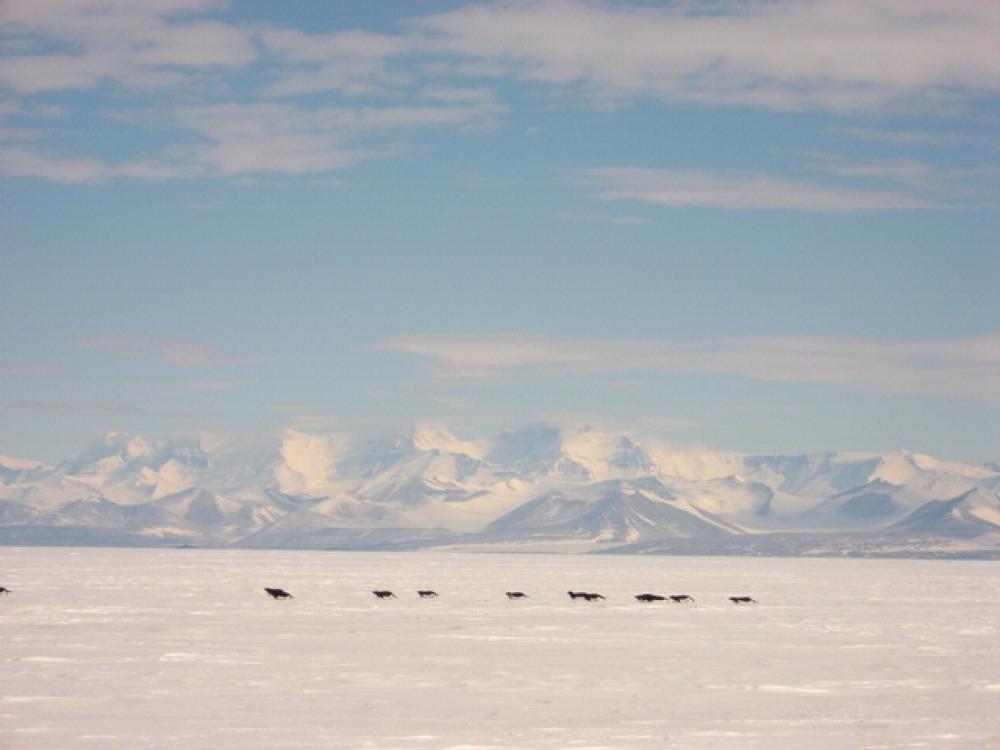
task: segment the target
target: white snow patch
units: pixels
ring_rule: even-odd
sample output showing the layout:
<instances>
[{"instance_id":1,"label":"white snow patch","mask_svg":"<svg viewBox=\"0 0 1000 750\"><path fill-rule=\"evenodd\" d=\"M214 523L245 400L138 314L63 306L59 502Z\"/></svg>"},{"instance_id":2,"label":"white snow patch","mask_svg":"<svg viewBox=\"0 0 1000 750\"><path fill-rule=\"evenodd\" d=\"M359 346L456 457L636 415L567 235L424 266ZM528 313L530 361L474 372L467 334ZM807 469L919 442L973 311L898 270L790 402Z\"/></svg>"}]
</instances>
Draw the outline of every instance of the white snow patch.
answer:
<instances>
[{"instance_id":1,"label":"white snow patch","mask_svg":"<svg viewBox=\"0 0 1000 750\"><path fill-rule=\"evenodd\" d=\"M13 594L0 601L0 622L7 647L0 652L0 733L15 750L182 747L191 750L271 750L278 748L555 748L775 750L926 746L951 750L1000 745L1000 715L996 711L1000 654L993 644L1000 613L1000 579L992 562L462 554L7 548L0 548ZM694 594L698 603L689 607L644 607L631 598L641 591ZM598 608L568 601L565 590L599 590L608 600ZM262 587L283 586L296 597L288 602L271 601ZM734 608L727 595L753 594L759 607ZM373 600L370 589L386 587L400 597L390 603ZM434 588L439 600L418 599L417 588ZM524 590L531 598L510 603L507 590Z\"/></svg>"}]
</instances>

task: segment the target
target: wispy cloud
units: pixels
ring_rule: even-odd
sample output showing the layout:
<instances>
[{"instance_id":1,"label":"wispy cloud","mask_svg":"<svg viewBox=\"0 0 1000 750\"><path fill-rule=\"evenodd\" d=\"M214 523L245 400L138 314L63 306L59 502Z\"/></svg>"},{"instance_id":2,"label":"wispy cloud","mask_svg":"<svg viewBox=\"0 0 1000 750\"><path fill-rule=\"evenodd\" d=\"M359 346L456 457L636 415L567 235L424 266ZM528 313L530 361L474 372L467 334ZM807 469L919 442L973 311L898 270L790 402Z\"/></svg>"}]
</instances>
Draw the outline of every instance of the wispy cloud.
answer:
<instances>
[{"instance_id":1,"label":"wispy cloud","mask_svg":"<svg viewBox=\"0 0 1000 750\"><path fill-rule=\"evenodd\" d=\"M937 145L955 143L970 140L970 136L948 132L932 132L889 130L873 128L847 127L831 128L829 132L860 140L887 144L895 146L910 146Z\"/></svg>"},{"instance_id":2,"label":"wispy cloud","mask_svg":"<svg viewBox=\"0 0 1000 750\"><path fill-rule=\"evenodd\" d=\"M858 180L891 186L914 199L926 201L929 205L972 208L979 204L996 204L996 179L1000 172L1000 165L984 163L969 167L940 167L912 158L871 158L864 160L848 158L838 154L813 153L811 166L814 170L850 180Z\"/></svg>"},{"instance_id":3,"label":"wispy cloud","mask_svg":"<svg viewBox=\"0 0 1000 750\"><path fill-rule=\"evenodd\" d=\"M413 34L377 34L354 30L314 34L262 24L225 22L204 16L227 5L215 0L153 0L135 3L118 0L96 3L73 0L10 0L0 6L0 28L19 53L6 55L0 71L0 88L27 96L58 90L86 90L102 85L118 86L118 95L130 104L107 116L116 124L158 130L171 129L171 142L160 150L119 162L91 153L70 153L50 146L33 129L7 127L0 150L0 173L70 184L98 184L117 179L160 180L257 174L316 174L345 169L367 159L401 152L400 134L415 128L451 128L487 124L504 110L491 90L419 79L401 62L417 43ZM332 92L343 97L370 95L365 104L321 105L300 95ZM25 115L28 109L15 102L0 113ZM152 106L149 93L175 89L184 96L157 96ZM238 84L232 74L249 69L257 66ZM251 98L234 93L244 87L255 93Z\"/></svg>"},{"instance_id":4,"label":"wispy cloud","mask_svg":"<svg viewBox=\"0 0 1000 750\"><path fill-rule=\"evenodd\" d=\"M192 18L192 14L218 9L223 4L214 0L145 0L139 3L120 0L96 3L74 0L7 0L0 8L0 23L7 29L9 39L20 41L21 54L6 56L0 72L0 84L22 93L91 88L107 81L131 88L174 86L190 83L192 74L247 65L256 55L251 32L236 25Z\"/></svg>"},{"instance_id":5,"label":"wispy cloud","mask_svg":"<svg viewBox=\"0 0 1000 750\"><path fill-rule=\"evenodd\" d=\"M106 336L76 338L75 345L83 349L106 352L134 358L153 360L179 367L197 368L223 366L237 364L240 360L229 357L216 348L205 344L175 339L164 339L147 336Z\"/></svg>"},{"instance_id":6,"label":"wispy cloud","mask_svg":"<svg viewBox=\"0 0 1000 750\"><path fill-rule=\"evenodd\" d=\"M267 96L284 97L335 91L349 96L394 91L412 81L412 76L391 69L390 64L393 59L408 51L411 45L409 40L403 36L355 31L312 34L290 29L265 28L260 31L258 39L269 53L274 64L270 71L271 81L264 86L261 93Z\"/></svg>"},{"instance_id":7,"label":"wispy cloud","mask_svg":"<svg viewBox=\"0 0 1000 750\"><path fill-rule=\"evenodd\" d=\"M816 182L786 179L764 174L734 174L685 169L658 169L638 167L603 167L579 171L574 177L592 190L595 197L604 201L629 201L668 206L698 206L740 210L758 210L765 209L837 213L846 212L924 209L944 207L942 203L902 190L838 186Z\"/></svg>"},{"instance_id":8,"label":"wispy cloud","mask_svg":"<svg viewBox=\"0 0 1000 750\"><path fill-rule=\"evenodd\" d=\"M59 372L59 368L53 365L40 363L0 361L0 375L47 375Z\"/></svg>"},{"instance_id":9,"label":"wispy cloud","mask_svg":"<svg viewBox=\"0 0 1000 750\"><path fill-rule=\"evenodd\" d=\"M845 112L949 106L957 101L1000 89L1000 58L994 53L1000 26L1000 7L972 0L944 4L904 0L821 2L788 0L698 4L685 2L661 6L558 0L538 2L500 2L468 6L413 21L416 28L428 34L428 44L466 60L479 61L496 72L551 85L577 87L603 100L651 96L669 100L793 110L829 110Z\"/></svg>"},{"instance_id":10,"label":"wispy cloud","mask_svg":"<svg viewBox=\"0 0 1000 750\"><path fill-rule=\"evenodd\" d=\"M417 356L427 363L429 373L435 377L467 379L507 378L525 374L605 374L640 370L682 373L730 374L761 381L814 383L843 386L885 393L949 397L1000 404L1000 332L973 337L948 339L874 339L839 337L753 337L701 340L631 340L575 339L514 335L468 336L405 336L385 341L379 348Z\"/></svg>"},{"instance_id":11,"label":"wispy cloud","mask_svg":"<svg viewBox=\"0 0 1000 750\"><path fill-rule=\"evenodd\" d=\"M0 72L0 89L22 96L111 86L132 113L147 111L131 123L161 133L170 126L172 142L161 151L118 162L90 153L67 153L49 147L34 127L10 127L0 154L0 173L88 185L116 179L156 180L269 173L292 174L328 173L403 150L393 140L412 128L450 128L491 125L506 109L484 81L524 80L577 92L601 106L644 97L687 103L857 113L958 106L1000 92L1000 59L994 45L1000 31L1000 5L964 0L945 4L907 0L821 2L778 0L701 4L685 2L662 6L578 0L511 1L468 4L448 12L418 16L385 34L353 29L314 33L267 24L220 20L221 0L112 0L96 3L73 0L8 0L0 5L6 52ZM721 176L694 173L677 190L660 191L655 200L704 202L703 192L725 193L727 203L752 203L746 179L757 180L776 204L817 206L824 211L861 203L910 208L913 196L786 182L761 176ZM928 142L918 133L882 134L856 127L852 136L901 143ZM159 96L156 108L148 105L150 92L183 92L183 96ZM315 94L332 94L345 103L335 108ZM15 104L5 109L25 113L33 108Z\"/></svg>"},{"instance_id":12,"label":"wispy cloud","mask_svg":"<svg viewBox=\"0 0 1000 750\"><path fill-rule=\"evenodd\" d=\"M634 226L639 225L648 224L651 220L645 217L604 213L593 213L563 212L556 214L556 218L561 220L573 222L600 223L619 225L626 226L630 225Z\"/></svg>"},{"instance_id":13,"label":"wispy cloud","mask_svg":"<svg viewBox=\"0 0 1000 750\"><path fill-rule=\"evenodd\" d=\"M196 164L149 160L114 163L95 158L64 153L40 148L19 146L5 147L0 146L0 174L33 177L65 184L95 184L118 178L153 180L172 179L195 176L203 171Z\"/></svg>"},{"instance_id":14,"label":"wispy cloud","mask_svg":"<svg viewBox=\"0 0 1000 750\"><path fill-rule=\"evenodd\" d=\"M369 107L313 107L265 102L212 104L183 106L166 115L185 131L199 135L199 144L182 150L184 159L209 174L229 175L265 172L306 173L326 172L346 167L365 159L387 153L387 147L377 138L414 128L467 126L495 116L499 110L493 101L462 101L442 104Z\"/></svg>"},{"instance_id":15,"label":"wispy cloud","mask_svg":"<svg viewBox=\"0 0 1000 750\"><path fill-rule=\"evenodd\" d=\"M0 84L24 93L90 88L107 81L129 89L182 86L258 64L267 80L260 94L287 97L333 90L348 95L401 90L422 76L513 76L559 86L577 86L604 100L648 95L673 100L790 109L858 110L946 105L1000 89L1000 61L995 53L1000 11L993 3L963 0L943 4L926 0L814 2L807 0L753 0L736 3L678 3L662 6L578 0L511 1L465 4L452 11L415 17L396 33L375 33L357 29L312 33L265 24L226 22L213 13L227 5L219 0L112 0L96 3L73 0L6 0L0 8L10 53L0 73Z\"/></svg>"},{"instance_id":16,"label":"wispy cloud","mask_svg":"<svg viewBox=\"0 0 1000 750\"><path fill-rule=\"evenodd\" d=\"M91 414L111 416L128 416L183 419L196 418L204 416L200 413L180 411L162 411L150 410L122 403L110 401L47 401L23 400L11 403L10 408L25 411L55 414L60 415L78 415Z\"/></svg>"},{"instance_id":17,"label":"wispy cloud","mask_svg":"<svg viewBox=\"0 0 1000 750\"><path fill-rule=\"evenodd\" d=\"M466 127L486 124L504 110L494 99L478 97L443 101L439 98L421 104L372 107L312 107L268 102L183 105L168 109L115 116L117 120L134 124L171 123L182 139L165 152L140 160L117 162L56 151L38 146L0 145L0 174L35 177L68 184L95 184L117 179L166 180L200 177L228 177L267 173L290 174L319 174L344 169L365 160L398 152L398 146L391 141L405 131L421 128Z\"/></svg>"}]
</instances>

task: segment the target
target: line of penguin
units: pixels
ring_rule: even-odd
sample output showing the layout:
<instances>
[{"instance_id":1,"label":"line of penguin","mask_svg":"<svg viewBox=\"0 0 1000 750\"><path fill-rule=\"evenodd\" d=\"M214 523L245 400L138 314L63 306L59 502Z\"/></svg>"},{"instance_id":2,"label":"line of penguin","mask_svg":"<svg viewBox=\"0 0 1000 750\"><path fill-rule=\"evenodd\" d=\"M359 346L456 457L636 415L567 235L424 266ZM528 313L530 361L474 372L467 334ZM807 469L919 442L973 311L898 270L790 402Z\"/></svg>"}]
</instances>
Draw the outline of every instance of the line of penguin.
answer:
<instances>
[{"instance_id":1,"label":"line of penguin","mask_svg":"<svg viewBox=\"0 0 1000 750\"><path fill-rule=\"evenodd\" d=\"M664 596L650 593L642 593L633 597L640 602L649 603L670 601L674 603L694 603L695 599L687 594L676 594ZM566 592L571 599L583 599L590 602L597 601L604 601L606 597L598 593L575 591ZM289 599L294 598L292 594L281 588L264 587L264 591L275 599ZM749 596L730 596L729 601L735 604L757 604L756 600ZM379 599L398 598L392 590L372 590L372 594ZM507 591L505 596L510 600L528 599L528 595L520 591ZM438 598L438 593L432 590L417 590L419 598ZM9 595L12 590L0 585L0 595Z\"/></svg>"},{"instance_id":2,"label":"line of penguin","mask_svg":"<svg viewBox=\"0 0 1000 750\"><path fill-rule=\"evenodd\" d=\"M691 595L685 594L660 595L649 593L644 593L633 596L637 600L644 603L664 602L669 601L675 603L695 603L695 599ZM571 599L582 599L590 602L597 601L604 601L606 597L598 593L575 591L566 592ZM289 599L294 597L284 589L265 587L265 592L275 599ZM757 604L756 600L749 596L731 596L727 599L734 604ZM390 590L371 590L372 595L379 599L399 598ZM509 591L504 593L509 600L528 599L528 595L520 591ZM417 590L419 598L438 598L438 593L432 590Z\"/></svg>"}]
</instances>

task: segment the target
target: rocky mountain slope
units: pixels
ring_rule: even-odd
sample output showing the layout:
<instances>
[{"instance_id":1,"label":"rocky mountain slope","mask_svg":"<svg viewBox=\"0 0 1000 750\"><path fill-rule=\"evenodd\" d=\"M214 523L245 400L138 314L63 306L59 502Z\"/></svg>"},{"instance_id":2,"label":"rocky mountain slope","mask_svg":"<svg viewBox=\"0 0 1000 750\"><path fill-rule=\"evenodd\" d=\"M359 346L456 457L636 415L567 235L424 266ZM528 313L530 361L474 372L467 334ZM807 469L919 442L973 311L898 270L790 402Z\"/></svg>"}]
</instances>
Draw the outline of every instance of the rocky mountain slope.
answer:
<instances>
[{"instance_id":1,"label":"rocky mountain slope","mask_svg":"<svg viewBox=\"0 0 1000 750\"><path fill-rule=\"evenodd\" d=\"M946 462L904 451L885 454L755 455L674 449L653 440L592 429L533 425L480 440L461 440L440 426L424 425L406 434L364 438L287 431L267 441L205 436L156 441L112 433L84 454L53 466L0 456L0 544L108 544L339 548L407 548L437 545L501 549L521 549L838 554L948 554L1000 556L1000 469L996 466Z\"/></svg>"}]
</instances>

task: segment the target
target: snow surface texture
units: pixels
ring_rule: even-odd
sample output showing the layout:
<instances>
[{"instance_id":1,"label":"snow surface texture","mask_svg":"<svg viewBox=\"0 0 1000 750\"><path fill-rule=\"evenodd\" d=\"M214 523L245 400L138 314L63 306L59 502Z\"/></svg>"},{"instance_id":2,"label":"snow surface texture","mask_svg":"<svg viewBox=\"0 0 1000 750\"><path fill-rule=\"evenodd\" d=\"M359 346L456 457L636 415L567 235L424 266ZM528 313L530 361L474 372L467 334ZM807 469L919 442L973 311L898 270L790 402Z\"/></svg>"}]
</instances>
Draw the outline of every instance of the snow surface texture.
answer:
<instances>
[{"instance_id":1,"label":"snow surface texture","mask_svg":"<svg viewBox=\"0 0 1000 750\"><path fill-rule=\"evenodd\" d=\"M651 439L583 427L530 426L481 440L463 441L437 426L423 425L406 434L378 436L316 435L292 431L256 441L204 435L159 442L113 433L82 455L54 466L0 456L0 544L241 546L263 548L399 548L439 546L534 550L758 554L942 555L1000 557L1000 472L996 466L946 462L904 451L883 454L755 455L673 449Z\"/></svg>"},{"instance_id":2,"label":"snow surface texture","mask_svg":"<svg viewBox=\"0 0 1000 750\"><path fill-rule=\"evenodd\" d=\"M976 561L590 556L217 550L51 549L0 548L0 582L14 592L0 599L0 746L9 750L363 748L662 748L689 749L997 748L1000 737L1000 583L996 563ZM695 605L639 604L634 593L692 593ZM566 590L598 591L607 602L570 601ZM262 587L284 587L296 598L275 602ZM759 605L731 605L728 595L754 595ZM375 600L370 589L394 589L399 599ZM505 590L528 592L527 601L507 601ZM439 599L418 599L420 588L436 589Z\"/></svg>"}]
</instances>

